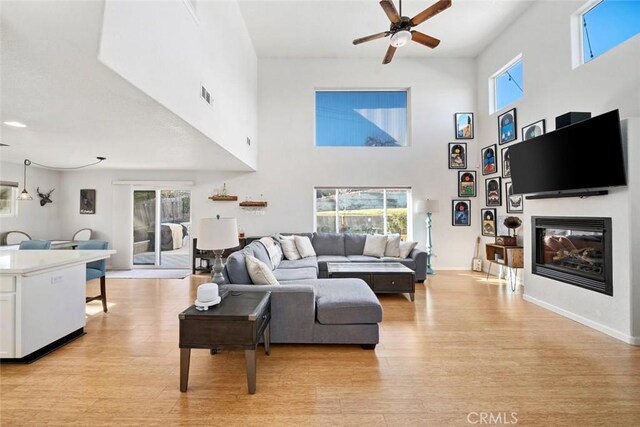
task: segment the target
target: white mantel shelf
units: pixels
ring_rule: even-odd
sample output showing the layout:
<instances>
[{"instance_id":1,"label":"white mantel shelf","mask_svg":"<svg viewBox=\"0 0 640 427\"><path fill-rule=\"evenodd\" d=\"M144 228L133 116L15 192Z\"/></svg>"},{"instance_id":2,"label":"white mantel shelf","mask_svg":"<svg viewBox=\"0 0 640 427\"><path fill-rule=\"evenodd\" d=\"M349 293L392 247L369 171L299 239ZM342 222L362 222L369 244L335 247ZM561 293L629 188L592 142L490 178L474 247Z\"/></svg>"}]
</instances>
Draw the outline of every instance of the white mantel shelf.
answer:
<instances>
[{"instance_id":1,"label":"white mantel shelf","mask_svg":"<svg viewBox=\"0 0 640 427\"><path fill-rule=\"evenodd\" d=\"M106 258L115 253L115 250L6 250L0 252L0 275L20 275L29 276L35 274L39 274L53 269L87 263Z\"/></svg>"}]
</instances>

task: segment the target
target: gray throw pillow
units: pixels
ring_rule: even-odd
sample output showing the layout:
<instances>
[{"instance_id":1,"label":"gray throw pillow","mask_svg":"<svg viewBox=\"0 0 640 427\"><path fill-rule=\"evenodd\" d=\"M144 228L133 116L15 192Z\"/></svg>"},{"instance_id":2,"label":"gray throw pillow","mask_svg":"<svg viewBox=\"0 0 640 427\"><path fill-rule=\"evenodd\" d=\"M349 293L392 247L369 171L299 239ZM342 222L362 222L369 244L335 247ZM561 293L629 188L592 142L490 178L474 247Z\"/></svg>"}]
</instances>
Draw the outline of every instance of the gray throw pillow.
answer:
<instances>
[{"instance_id":1,"label":"gray throw pillow","mask_svg":"<svg viewBox=\"0 0 640 427\"><path fill-rule=\"evenodd\" d=\"M313 238L313 245L316 255L338 255L345 256L345 236L341 233L316 233Z\"/></svg>"}]
</instances>

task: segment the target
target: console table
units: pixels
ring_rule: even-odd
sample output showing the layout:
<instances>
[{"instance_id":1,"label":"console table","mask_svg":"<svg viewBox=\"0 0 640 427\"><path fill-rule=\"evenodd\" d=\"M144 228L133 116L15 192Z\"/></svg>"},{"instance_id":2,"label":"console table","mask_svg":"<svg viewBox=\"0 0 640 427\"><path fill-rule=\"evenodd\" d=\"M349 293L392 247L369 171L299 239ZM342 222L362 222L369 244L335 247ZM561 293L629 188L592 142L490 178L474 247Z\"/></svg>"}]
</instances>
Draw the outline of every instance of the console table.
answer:
<instances>
[{"instance_id":1,"label":"console table","mask_svg":"<svg viewBox=\"0 0 640 427\"><path fill-rule=\"evenodd\" d=\"M256 349L260 338L264 337L265 354L270 355L270 292L229 292L218 305L212 306L208 310L200 311L193 305L179 314L180 380L180 392L187 392L191 349L196 348L210 349L213 355L222 347L244 349L247 368L248 393L254 394L256 390Z\"/></svg>"},{"instance_id":2,"label":"console table","mask_svg":"<svg viewBox=\"0 0 640 427\"><path fill-rule=\"evenodd\" d=\"M492 264L496 264L505 266L511 270L509 271L516 274L509 274L507 280L510 285L512 292L515 292L515 288L517 280L517 269L524 268L524 262L523 247L517 246L507 246L488 243L490 244L486 244L486 258L489 263L489 268L487 274L487 280L490 274Z\"/></svg>"}]
</instances>

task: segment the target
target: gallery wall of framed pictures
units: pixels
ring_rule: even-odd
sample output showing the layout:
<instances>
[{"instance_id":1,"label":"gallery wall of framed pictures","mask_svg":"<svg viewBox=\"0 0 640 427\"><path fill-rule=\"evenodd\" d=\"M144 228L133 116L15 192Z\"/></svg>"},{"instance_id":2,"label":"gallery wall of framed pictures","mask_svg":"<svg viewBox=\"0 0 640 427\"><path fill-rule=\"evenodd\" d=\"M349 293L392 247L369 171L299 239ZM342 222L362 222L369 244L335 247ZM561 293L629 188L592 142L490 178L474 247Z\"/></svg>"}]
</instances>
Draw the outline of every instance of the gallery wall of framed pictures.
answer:
<instances>
[{"instance_id":1,"label":"gallery wall of framed pictures","mask_svg":"<svg viewBox=\"0 0 640 427\"><path fill-rule=\"evenodd\" d=\"M480 151L480 164L468 158L469 148L474 142L461 141L474 139L475 134L474 112L454 112L454 134L455 142L449 142L447 153L448 169L456 170L457 196L451 199L451 216L452 226L470 226L472 222L471 198L478 197L479 185L484 184L484 205L479 208L481 233L484 237L494 237L505 234L500 224L506 216L499 216L501 209L505 209L507 214L524 213L524 196L513 194L513 187L511 181L510 147L518 141L517 114L516 108L510 108L497 116L497 127L498 143L477 147ZM521 142L532 140L546 132L546 123L544 118L526 125L520 129ZM484 179L483 183L478 182L478 166ZM471 149L472 153L478 153Z\"/></svg>"}]
</instances>

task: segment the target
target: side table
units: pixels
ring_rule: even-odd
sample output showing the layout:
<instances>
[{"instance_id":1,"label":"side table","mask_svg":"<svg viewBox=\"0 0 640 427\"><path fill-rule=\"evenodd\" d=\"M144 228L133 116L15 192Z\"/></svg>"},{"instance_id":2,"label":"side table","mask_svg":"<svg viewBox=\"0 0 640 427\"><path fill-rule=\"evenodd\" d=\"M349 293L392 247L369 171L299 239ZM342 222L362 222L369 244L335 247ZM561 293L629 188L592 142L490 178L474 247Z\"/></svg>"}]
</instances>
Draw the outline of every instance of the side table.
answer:
<instances>
[{"instance_id":1,"label":"side table","mask_svg":"<svg viewBox=\"0 0 640 427\"><path fill-rule=\"evenodd\" d=\"M256 350L260 337L264 338L265 354L270 355L270 292L247 292L241 293L229 292L221 302L205 311L200 311L193 305L179 314L180 380L180 391L187 392L191 349L196 348L210 349L213 355L218 348L237 348L244 349L247 368L247 380L249 393L254 395L256 388Z\"/></svg>"},{"instance_id":2,"label":"side table","mask_svg":"<svg viewBox=\"0 0 640 427\"><path fill-rule=\"evenodd\" d=\"M507 280L513 293L515 290L517 279L517 269L524 267L523 247L517 246L507 246L495 244L486 244L486 258L489 263L489 268L487 274L487 280L492 269L491 268L492 264L494 263L508 267L510 272L515 271L515 277L513 273L507 275Z\"/></svg>"}]
</instances>

